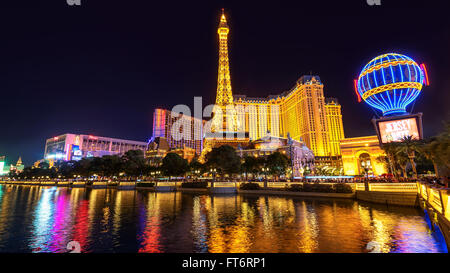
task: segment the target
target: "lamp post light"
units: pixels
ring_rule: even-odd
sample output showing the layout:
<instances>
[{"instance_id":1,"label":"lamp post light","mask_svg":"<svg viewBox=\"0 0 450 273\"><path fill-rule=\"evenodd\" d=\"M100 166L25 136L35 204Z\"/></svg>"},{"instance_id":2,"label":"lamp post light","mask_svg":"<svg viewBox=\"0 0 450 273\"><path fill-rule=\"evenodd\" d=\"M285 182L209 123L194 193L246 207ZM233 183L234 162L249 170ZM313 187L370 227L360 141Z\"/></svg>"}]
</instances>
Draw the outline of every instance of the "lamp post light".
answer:
<instances>
[{"instance_id":1,"label":"lamp post light","mask_svg":"<svg viewBox=\"0 0 450 273\"><path fill-rule=\"evenodd\" d=\"M265 177L266 182L267 180L267 174L269 170L269 169L267 166L266 168L262 168L263 173Z\"/></svg>"},{"instance_id":2,"label":"lamp post light","mask_svg":"<svg viewBox=\"0 0 450 273\"><path fill-rule=\"evenodd\" d=\"M160 171L155 171L154 174L154 179L157 179L160 175Z\"/></svg>"},{"instance_id":3,"label":"lamp post light","mask_svg":"<svg viewBox=\"0 0 450 273\"><path fill-rule=\"evenodd\" d=\"M198 178L200 173L200 170L194 170L195 176ZM198 179L197 179L197 180L198 180Z\"/></svg>"},{"instance_id":4,"label":"lamp post light","mask_svg":"<svg viewBox=\"0 0 450 273\"><path fill-rule=\"evenodd\" d=\"M210 172L212 172L213 176L213 183L215 180L216 172L216 168L212 168L211 167Z\"/></svg>"},{"instance_id":5,"label":"lamp post light","mask_svg":"<svg viewBox=\"0 0 450 273\"><path fill-rule=\"evenodd\" d=\"M269 170L269 168L268 167L264 168L263 166L262 170L264 175L265 180L264 178L264 188L268 187L267 186L267 181L268 183L267 178L267 173Z\"/></svg>"}]
</instances>

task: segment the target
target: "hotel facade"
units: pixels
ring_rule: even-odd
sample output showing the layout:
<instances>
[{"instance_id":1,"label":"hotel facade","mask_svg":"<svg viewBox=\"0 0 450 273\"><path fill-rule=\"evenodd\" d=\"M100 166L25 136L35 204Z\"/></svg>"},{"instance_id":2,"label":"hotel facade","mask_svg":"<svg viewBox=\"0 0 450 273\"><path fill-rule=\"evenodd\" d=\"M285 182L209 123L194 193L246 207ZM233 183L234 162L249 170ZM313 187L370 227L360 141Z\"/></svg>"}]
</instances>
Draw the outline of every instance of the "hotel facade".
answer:
<instances>
[{"instance_id":1,"label":"hotel facade","mask_svg":"<svg viewBox=\"0 0 450 273\"><path fill-rule=\"evenodd\" d=\"M323 84L318 76L305 75L300 78L291 90L275 96L269 96L266 98L248 98L244 95L235 95L234 100L241 124L245 124L245 130L249 132L250 139L257 139L263 137L269 131L272 136L279 137L290 137L295 140L304 142L314 153L317 156L333 157L341 155L339 142L344 136L341 108L341 106L335 98L325 98L323 91Z\"/></svg>"},{"instance_id":2,"label":"hotel facade","mask_svg":"<svg viewBox=\"0 0 450 273\"><path fill-rule=\"evenodd\" d=\"M198 119L193 117L168 110L159 108L154 110L153 121L153 135L150 144L157 138L165 138L170 148L175 149L182 149L187 148L194 149L196 154L200 155L203 149L203 128L206 122L205 120Z\"/></svg>"}]
</instances>

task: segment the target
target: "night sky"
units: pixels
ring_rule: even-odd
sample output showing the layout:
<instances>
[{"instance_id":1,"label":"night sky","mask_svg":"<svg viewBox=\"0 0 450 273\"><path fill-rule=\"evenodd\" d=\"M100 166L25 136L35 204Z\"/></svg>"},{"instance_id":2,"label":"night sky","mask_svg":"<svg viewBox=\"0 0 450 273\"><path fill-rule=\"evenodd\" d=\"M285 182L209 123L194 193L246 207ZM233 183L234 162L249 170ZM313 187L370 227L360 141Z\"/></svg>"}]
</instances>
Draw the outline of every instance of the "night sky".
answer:
<instances>
[{"instance_id":1,"label":"night sky","mask_svg":"<svg viewBox=\"0 0 450 273\"><path fill-rule=\"evenodd\" d=\"M145 141L152 135L152 113L155 107L171 108L177 104L193 105L193 96L202 96L204 106L214 102L216 90L218 39L216 30L222 7L226 10L230 28L230 59L233 93L257 97L280 93L293 87L300 76L307 74L319 75L324 85L325 97L337 97L342 106L345 137L351 137L375 134L371 119L375 113L364 103L358 103L353 90L353 81L365 64L378 55L390 52L405 54L428 67L431 86L425 88L416 102L414 112L424 112L424 136L434 135L441 130L443 121L449 117L450 64L450 19L443 1L393 1L381 0L381 6L369 6L365 0L325 1L203 1L135 1L81 0L81 6L70 6L63 0L29 1L2 1L0 8L0 100L1 118L0 155L6 155L9 162L15 162L20 155L27 165L42 158L46 139L64 133L78 133Z\"/></svg>"}]
</instances>

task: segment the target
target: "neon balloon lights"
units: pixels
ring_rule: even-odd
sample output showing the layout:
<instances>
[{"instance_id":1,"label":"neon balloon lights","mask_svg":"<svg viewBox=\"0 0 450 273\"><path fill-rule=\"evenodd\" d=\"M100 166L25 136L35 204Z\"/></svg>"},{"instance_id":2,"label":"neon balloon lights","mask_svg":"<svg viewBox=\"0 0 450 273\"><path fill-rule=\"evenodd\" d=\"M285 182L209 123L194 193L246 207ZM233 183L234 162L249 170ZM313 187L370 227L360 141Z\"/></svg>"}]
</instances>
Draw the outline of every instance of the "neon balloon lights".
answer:
<instances>
[{"instance_id":1,"label":"neon balloon lights","mask_svg":"<svg viewBox=\"0 0 450 273\"><path fill-rule=\"evenodd\" d=\"M416 99L422 89L423 85L428 85L428 76L424 65L419 66L414 60L407 56L395 53L388 53L377 57L373 59L364 67L355 83L355 87L356 91L359 96L358 101L361 98L372 107L381 111L384 116L402 115L407 113L406 107Z\"/></svg>"}]
</instances>

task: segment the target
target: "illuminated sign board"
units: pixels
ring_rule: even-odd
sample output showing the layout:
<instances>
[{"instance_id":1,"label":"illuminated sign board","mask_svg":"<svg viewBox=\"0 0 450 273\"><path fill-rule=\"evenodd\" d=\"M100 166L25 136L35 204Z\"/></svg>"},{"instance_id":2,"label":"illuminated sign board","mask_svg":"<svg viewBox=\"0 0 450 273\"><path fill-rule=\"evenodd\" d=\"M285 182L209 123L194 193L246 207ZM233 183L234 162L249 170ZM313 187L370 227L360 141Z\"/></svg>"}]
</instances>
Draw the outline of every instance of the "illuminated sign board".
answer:
<instances>
[{"instance_id":1,"label":"illuminated sign board","mask_svg":"<svg viewBox=\"0 0 450 273\"><path fill-rule=\"evenodd\" d=\"M422 139L422 113L412 115L408 115L385 118L378 119L373 121L375 125L380 143L383 144L391 142L400 142L405 137L410 136L414 139L418 140Z\"/></svg>"},{"instance_id":2,"label":"illuminated sign board","mask_svg":"<svg viewBox=\"0 0 450 273\"><path fill-rule=\"evenodd\" d=\"M72 145L72 153L71 160L81 160L82 156L82 152L79 147L78 145Z\"/></svg>"},{"instance_id":3,"label":"illuminated sign board","mask_svg":"<svg viewBox=\"0 0 450 273\"><path fill-rule=\"evenodd\" d=\"M395 142L401 141L404 137L408 136L412 136L413 139L420 139L418 129L417 122L415 118L409 118L407 119L397 120L391 121L379 122L380 135L382 143Z\"/></svg>"},{"instance_id":4,"label":"illuminated sign board","mask_svg":"<svg viewBox=\"0 0 450 273\"><path fill-rule=\"evenodd\" d=\"M52 159L61 160L65 158L65 154L61 153L58 153L58 152L54 154L47 154L46 159Z\"/></svg>"}]
</instances>

